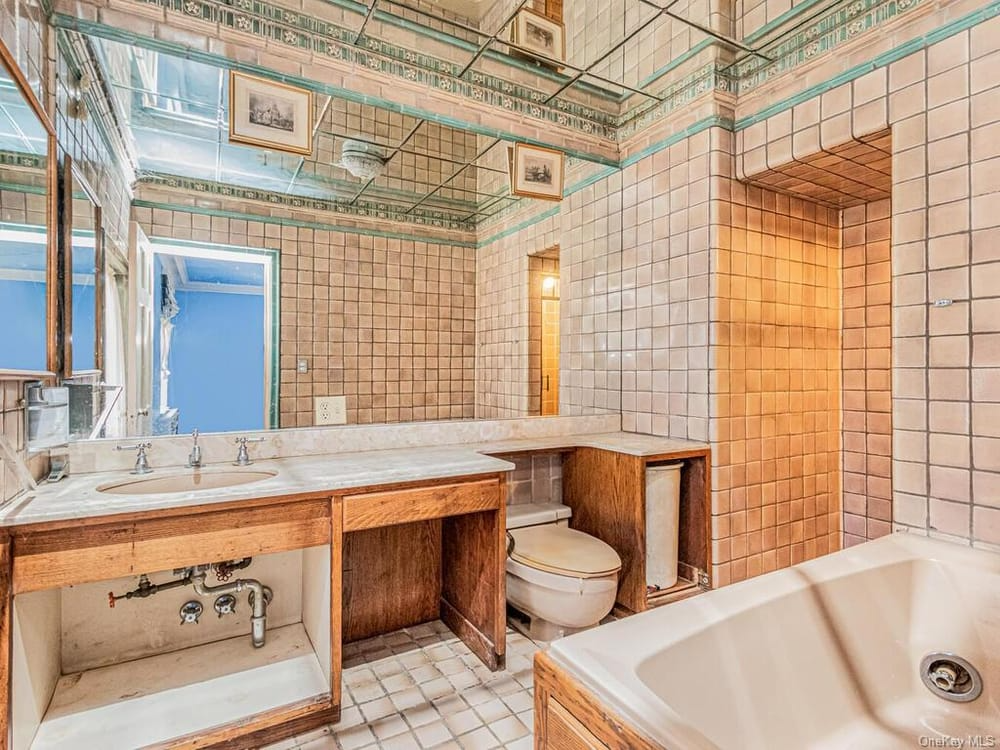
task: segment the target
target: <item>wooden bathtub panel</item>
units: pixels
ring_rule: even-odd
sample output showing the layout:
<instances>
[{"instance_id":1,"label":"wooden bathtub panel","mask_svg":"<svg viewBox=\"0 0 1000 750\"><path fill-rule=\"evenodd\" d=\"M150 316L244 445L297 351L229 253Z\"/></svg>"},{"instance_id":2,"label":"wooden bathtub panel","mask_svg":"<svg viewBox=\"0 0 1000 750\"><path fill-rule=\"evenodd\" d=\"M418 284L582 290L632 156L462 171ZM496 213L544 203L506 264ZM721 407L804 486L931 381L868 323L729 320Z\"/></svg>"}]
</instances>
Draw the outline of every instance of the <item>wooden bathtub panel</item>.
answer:
<instances>
[{"instance_id":1,"label":"wooden bathtub panel","mask_svg":"<svg viewBox=\"0 0 1000 750\"><path fill-rule=\"evenodd\" d=\"M534 730L536 750L584 750L595 746L584 744L564 744L573 742L574 738L567 728L566 714L581 725L600 743L597 747L612 750L666 750L637 732L598 700L590 691L558 667L547 653L541 651L536 654L534 662L535 692Z\"/></svg>"}]
</instances>

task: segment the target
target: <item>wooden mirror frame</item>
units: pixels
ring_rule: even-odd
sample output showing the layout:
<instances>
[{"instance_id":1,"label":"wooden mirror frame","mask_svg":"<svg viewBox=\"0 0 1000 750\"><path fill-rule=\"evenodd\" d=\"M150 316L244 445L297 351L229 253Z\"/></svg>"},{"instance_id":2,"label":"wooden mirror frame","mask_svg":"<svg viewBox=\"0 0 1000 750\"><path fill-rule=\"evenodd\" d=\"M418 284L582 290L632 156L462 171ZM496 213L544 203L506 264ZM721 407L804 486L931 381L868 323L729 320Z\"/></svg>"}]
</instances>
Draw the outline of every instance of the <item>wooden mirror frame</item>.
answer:
<instances>
[{"instance_id":1,"label":"wooden mirror frame","mask_svg":"<svg viewBox=\"0 0 1000 750\"><path fill-rule=\"evenodd\" d=\"M60 184L58 218L59 255L63 270L61 294L65 316L59 332L64 360L64 372L60 373L62 377L71 377L74 373L72 342L72 256L74 221L74 185L79 186L92 206L94 230L95 306L94 369L103 372L105 355L104 346L105 276L106 266L102 207L93 187L79 169L70 155L63 152L60 156L59 177Z\"/></svg>"},{"instance_id":2,"label":"wooden mirror frame","mask_svg":"<svg viewBox=\"0 0 1000 750\"><path fill-rule=\"evenodd\" d=\"M64 318L69 312L63 308L63 301L58 238L58 217L59 205L56 131L51 119L20 68L13 54L4 42L0 39L0 59L47 134L46 191L47 206L46 215L46 366L48 371L62 376L67 363L61 333Z\"/></svg>"}]
</instances>

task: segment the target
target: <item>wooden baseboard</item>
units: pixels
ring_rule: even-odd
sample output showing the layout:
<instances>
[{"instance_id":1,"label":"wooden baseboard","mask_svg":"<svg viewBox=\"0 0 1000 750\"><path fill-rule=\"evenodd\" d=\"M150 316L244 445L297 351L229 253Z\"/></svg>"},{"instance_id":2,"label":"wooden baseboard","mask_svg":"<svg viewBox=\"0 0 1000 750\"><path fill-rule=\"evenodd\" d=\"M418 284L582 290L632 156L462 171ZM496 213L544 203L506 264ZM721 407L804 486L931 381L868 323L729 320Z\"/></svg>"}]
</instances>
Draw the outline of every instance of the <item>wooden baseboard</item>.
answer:
<instances>
[{"instance_id":1,"label":"wooden baseboard","mask_svg":"<svg viewBox=\"0 0 1000 750\"><path fill-rule=\"evenodd\" d=\"M244 750L261 747L340 721L341 707L333 704L329 693L304 701L186 736L148 746L142 750Z\"/></svg>"},{"instance_id":2,"label":"wooden baseboard","mask_svg":"<svg viewBox=\"0 0 1000 750\"><path fill-rule=\"evenodd\" d=\"M501 670L505 667L505 655L496 653L496 645L447 600L443 598L440 601L440 618L456 636L460 638L479 659L493 672Z\"/></svg>"}]
</instances>

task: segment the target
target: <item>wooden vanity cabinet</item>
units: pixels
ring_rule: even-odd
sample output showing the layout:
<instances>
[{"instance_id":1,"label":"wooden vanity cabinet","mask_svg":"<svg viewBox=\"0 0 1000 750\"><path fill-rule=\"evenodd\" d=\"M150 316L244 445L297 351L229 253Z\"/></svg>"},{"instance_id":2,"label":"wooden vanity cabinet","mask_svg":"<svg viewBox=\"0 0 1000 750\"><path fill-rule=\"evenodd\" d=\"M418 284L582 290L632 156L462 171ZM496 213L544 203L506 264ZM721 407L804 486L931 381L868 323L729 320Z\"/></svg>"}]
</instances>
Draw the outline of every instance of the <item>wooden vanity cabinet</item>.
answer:
<instances>
[{"instance_id":1,"label":"wooden vanity cabinet","mask_svg":"<svg viewBox=\"0 0 1000 750\"><path fill-rule=\"evenodd\" d=\"M711 527L710 452L708 448L674 452L658 455L640 456L593 448L581 447L566 455L563 462L563 502L573 510L571 526L600 539L614 548L622 560L616 609L621 614L641 612L653 606L695 594L711 586ZM648 465L684 461L681 477L678 556L680 577L676 586L665 592L648 593L646 575L646 470Z\"/></svg>"},{"instance_id":2,"label":"wooden vanity cabinet","mask_svg":"<svg viewBox=\"0 0 1000 750\"><path fill-rule=\"evenodd\" d=\"M351 642L440 619L493 671L504 667L506 632L505 575L506 525L506 473L444 480L430 484L389 486L343 497L344 529L343 578L343 640Z\"/></svg>"},{"instance_id":3,"label":"wooden vanity cabinet","mask_svg":"<svg viewBox=\"0 0 1000 750\"><path fill-rule=\"evenodd\" d=\"M0 750L11 747L12 614L14 596L74 585L185 567L206 562L329 546L331 579L329 626L330 691L301 701L148 746L161 749L240 748L259 747L339 720L341 699L340 619L341 501L328 495L270 499L182 508L73 521L34 524L6 529L0 547L0 635L6 647L0 650L0 704L7 709L0 711Z\"/></svg>"}]
</instances>

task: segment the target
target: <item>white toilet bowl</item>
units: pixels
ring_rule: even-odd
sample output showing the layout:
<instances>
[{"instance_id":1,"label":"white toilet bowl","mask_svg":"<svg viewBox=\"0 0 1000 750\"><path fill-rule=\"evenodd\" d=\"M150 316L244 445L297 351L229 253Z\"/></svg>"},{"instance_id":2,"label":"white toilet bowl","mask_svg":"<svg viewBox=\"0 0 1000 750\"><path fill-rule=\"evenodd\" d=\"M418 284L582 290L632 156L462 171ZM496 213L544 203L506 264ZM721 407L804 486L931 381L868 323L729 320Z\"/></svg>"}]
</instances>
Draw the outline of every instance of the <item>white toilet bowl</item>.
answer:
<instances>
[{"instance_id":1,"label":"white toilet bowl","mask_svg":"<svg viewBox=\"0 0 1000 750\"><path fill-rule=\"evenodd\" d=\"M613 608L616 598L621 559L611 547L592 536L569 528L566 524L571 512L568 507L557 504L510 505L507 510L507 527L514 539L514 546L506 562L507 601L531 619L527 634L535 640L547 641L597 625Z\"/></svg>"}]
</instances>

